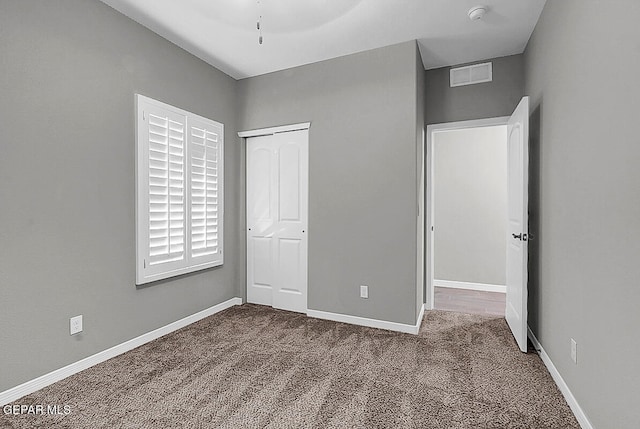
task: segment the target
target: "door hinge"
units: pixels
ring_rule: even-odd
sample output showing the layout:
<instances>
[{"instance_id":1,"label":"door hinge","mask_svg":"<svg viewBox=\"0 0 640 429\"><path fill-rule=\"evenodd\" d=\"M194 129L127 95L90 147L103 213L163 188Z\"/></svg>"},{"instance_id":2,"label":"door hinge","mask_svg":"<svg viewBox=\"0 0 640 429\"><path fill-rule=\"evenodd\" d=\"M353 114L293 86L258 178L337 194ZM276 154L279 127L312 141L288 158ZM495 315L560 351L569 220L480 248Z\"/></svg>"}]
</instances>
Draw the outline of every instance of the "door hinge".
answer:
<instances>
[{"instance_id":1,"label":"door hinge","mask_svg":"<svg viewBox=\"0 0 640 429\"><path fill-rule=\"evenodd\" d=\"M146 268L146 259L143 259L143 268L147 269Z\"/></svg>"}]
</instances>

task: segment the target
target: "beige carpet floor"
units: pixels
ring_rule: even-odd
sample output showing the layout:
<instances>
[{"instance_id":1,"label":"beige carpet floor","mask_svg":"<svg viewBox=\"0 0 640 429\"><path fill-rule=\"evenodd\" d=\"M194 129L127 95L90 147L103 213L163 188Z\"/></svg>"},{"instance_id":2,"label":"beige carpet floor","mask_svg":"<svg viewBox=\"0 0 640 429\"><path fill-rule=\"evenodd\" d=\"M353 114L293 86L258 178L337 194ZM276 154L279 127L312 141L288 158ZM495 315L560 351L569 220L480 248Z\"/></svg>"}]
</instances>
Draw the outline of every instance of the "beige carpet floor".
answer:
<instances>
[{"instance_id":1,"label":"beige carpet floor","mask_svg":"<svg viewBox=\"0 0 640 429\"><path fill-rule=\"evenodd\" d=\"M16 401L20 405L67 405L70 413L66 415L0 415L0 428L338 428L508 428L537 429L580 428L540 359L535 353L524 354L519 352L503 318L438 311L427 312L418 336L336 323L254 305L244 305L229 309L82 372Z\"/></svg>"}]
</instances>

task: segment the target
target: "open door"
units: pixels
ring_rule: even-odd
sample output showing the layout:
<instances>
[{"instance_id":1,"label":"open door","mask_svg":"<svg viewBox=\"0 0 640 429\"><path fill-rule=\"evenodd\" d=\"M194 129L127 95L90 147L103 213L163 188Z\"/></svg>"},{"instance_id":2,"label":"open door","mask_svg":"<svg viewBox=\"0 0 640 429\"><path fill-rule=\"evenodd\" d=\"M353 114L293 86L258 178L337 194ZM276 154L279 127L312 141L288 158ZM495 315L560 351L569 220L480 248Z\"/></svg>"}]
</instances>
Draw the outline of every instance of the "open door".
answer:
<instances>
[{"instance_id":1,"label":"open door","mask_svg":"<svg viewBox=\"0 0 640 429\"><path fill-rule=\"evenodd\" d=\"M508 196L507 258L506 289L506 319L519 347L522 352L527 352L527 291L528 233L528 173L529 151L529 97L524 97L521 101L508 121Z\"/></svg>"}]
</instances>

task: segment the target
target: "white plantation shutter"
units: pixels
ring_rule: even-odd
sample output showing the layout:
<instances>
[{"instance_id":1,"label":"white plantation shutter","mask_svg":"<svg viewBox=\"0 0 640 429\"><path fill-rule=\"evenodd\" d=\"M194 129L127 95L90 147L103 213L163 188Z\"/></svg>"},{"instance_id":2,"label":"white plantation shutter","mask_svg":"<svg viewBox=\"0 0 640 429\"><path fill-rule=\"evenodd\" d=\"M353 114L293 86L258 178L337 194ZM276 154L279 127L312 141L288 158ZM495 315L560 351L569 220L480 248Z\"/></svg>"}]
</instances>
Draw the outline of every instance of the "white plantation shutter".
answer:
<instances>
[{"instance_id":1,"label":"white plantation shutter","mask_svg":"<svg viewBox=\"0 0 640 429\"><path fill-rule=\"evenodd\" d=\"M222 239L220 232L222 228L221 204L222 200L222 158L223 128L222 124L207 120L191 119L189 123L190 153L190 179L191 201L190 207L191 219L190 247L192 259L221 260Z\"/></svg>"},{"instance_id":2,"label":"white plantation shutter","mask_svg":"<svg viewBox=\"0 0 640 429\"><path fill-rule=\"evenodd\" d=\"M137 173L136 177L137 221L137 285L222 264L222 233L223 211L222 207L223 137L223 125L137 94Z\"/></svg>"},{"instance_id":3,"label":"white plantation shutter","mask_svg":"<svg viewBox=\"0 0 640 429\"><path fill-rule=\"evenodd\" d=\"M149 162L149 265L155 265L184 259L185 225L185 120L171 115L149 111L145 118L148 125L149 145L148 153Z\"/></svg>"}]
</instances>

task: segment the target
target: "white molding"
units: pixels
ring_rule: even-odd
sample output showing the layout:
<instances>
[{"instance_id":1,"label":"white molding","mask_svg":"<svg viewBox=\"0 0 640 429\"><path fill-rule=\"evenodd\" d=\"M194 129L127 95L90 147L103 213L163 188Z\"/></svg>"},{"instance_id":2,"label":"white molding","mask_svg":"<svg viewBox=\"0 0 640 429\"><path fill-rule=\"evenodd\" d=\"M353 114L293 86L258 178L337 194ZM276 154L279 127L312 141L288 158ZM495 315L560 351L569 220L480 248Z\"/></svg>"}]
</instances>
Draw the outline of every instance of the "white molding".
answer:
<instances>
[{"instance_id":1,"label":"white molding","mask_svg":"<svg viewBox=\"0 0 640 429\"><path fill-rule=\"evenodd\" d=\"M459 289L464 289L482 291L491 292L506 293L506 285L501 285L478 283L466 282L458 281L440 280L434 279L433 282L434 287L452 288Z\"/></svg>"},{"instance_id":2,"label":"white molding","mask_svg":"<svg viewBox=\"0 0 640 429\"><path fill-rule=\"evenodd\" d=\"M0 393L0 406L10 403L54 383L95 365L131 350L202 319L231 307L242 304L242 298L235 297L221 303L149 332L78 361L7 390Z\"/></svg>"},{"instance_id":3,"label":"white molding","mask_svg":"<svg viewBox=\"0 0 640 429\"><path fill-rule=\"evenodd\" d=\"M309 129L312 122L306 122L302 123L287 125L251 130L243 131L238 132L238 136L242 138L257 137L259 136L270 135L283 132L293 131Z\"/></svg>"},{"instance_id":4,"label":"white molding","mask_svg":"<svg viewBox=\"0 0 640 429\"><path fill-rule=\"evenodd\" d=\"M507 125L510 118L510 116L501 116L503 117L498 117L483 119L461 121L445 123L433 124L427 126L427 135L440 132L470 128L475 128L492 126Z\"/></svg>"},{"instance_id":5,"label":"white molding","mask_svg":"<svg viewBox=\"0 0 640 429\"><path fill-rule=\"evenodd\" d=\"M592 425L585 413L578 403L568 386L536 337L529 327L527 326L529 338L549 372L568 404L576 418L582 429L593 429Z\"/></svg>"},{"instance_id":6,"label":"white molding","mask_svg":"<svg viewBox=\"0 0 640 429\"><path fill-rule=\"evenodd\" d=\"M351 324L356 325L388 330L405 333L414 334L418 333L424 313L425 308L423 304L417 321L415 325L406 324L356 316L328 312L310 309L307 310L307 316L315 318Z\"/></svg>"},{"instance_id":7,"label":"white molding","mask_svg":"<svg viewBox=\"0 0 640 429\"><path fill-rule=\"evenodd\" d=\"M421 306L418 316L416 324L416 329L414 333L417 334L418 334L422 323L425 311L425 305L424 302Z\"/></svg>"},{"instance_id":8,"label":"white molding","mask_svg":"<svg viewBox=\"0 0 640 429\"><path fill-rule=\"evenodd\" d=\"M426 250L428 254L426 271L427 273L427 278L425 294L426 301L430 310L435 309L435 298L433 281L435 277L434 272L435 266L434 249L435 251L434 238L434 222L435 212L433 203L434 199L434 188L433 181L435 176L434 172L435 168L435 157L433 156L434 142L432 125L428 125L426 136L426 162L428 169L425 173L426 187L425 191L426 193L425 210L426 218Z\"/></svg>"}]
</instances>

